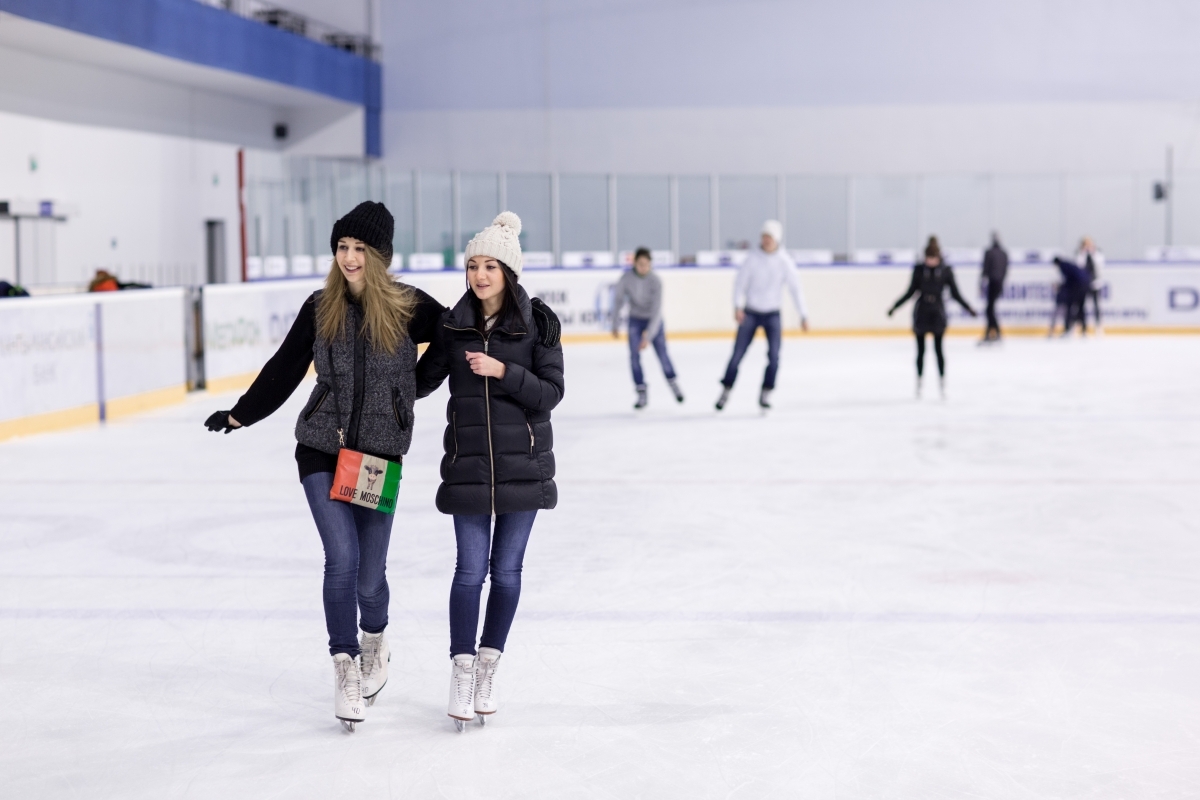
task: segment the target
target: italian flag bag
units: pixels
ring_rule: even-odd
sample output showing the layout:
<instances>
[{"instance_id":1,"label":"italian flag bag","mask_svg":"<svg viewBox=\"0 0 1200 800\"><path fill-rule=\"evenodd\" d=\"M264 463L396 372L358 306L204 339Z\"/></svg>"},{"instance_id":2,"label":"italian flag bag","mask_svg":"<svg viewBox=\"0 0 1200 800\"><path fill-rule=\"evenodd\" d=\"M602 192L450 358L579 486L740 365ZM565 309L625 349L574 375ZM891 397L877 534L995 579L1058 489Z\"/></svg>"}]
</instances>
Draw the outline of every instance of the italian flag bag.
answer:
<instances>
[{"instance_id":1,"label":"italian flag bag","mask_svg":"<svg viewBox=\"0 0 1200 800\"><path fill-rule=\"evenodd\" d=\"M342 447L339 451L336 471L329 499L344 501L387 513L394 513L402 470L401 464Z\"/></svg>"},{"instance_id":2,"label":"italian flag bag","mask_svg":"<svg viewBox=\"0 0 1200 800\"><path fill-rule=\"evenodd\" d=\"M389 514L394 513L402 470L401 464L353 450L345 447L344 428L338 427L339 450L336 469L329 499L351 503ZM339 416L341 408L336 385L336 374L331 374L330 380ZM333 365L333 353L330 345L329 352L329 363Z\"/></svg>"}]
</instances>

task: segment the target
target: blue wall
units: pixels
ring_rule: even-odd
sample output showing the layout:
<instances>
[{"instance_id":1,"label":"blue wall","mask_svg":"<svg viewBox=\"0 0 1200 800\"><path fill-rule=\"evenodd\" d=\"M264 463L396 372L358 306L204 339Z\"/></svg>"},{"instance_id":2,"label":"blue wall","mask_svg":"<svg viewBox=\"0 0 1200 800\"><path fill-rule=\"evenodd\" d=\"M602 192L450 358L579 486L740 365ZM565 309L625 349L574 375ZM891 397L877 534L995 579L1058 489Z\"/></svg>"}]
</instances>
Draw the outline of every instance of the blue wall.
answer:
<instances>
[{"instance_id":1,"label":"blue wall","mask_svg":"<svg viewBox=\"0 0 1200 800\"><path fill-rule=\"evenodd\" d=\"M364 106L367 113L365 152L373 157L381 155L380 115L381 107L381 67L372 61L191 0L0 0L0 10L25 18L142 49L195 64L225 70L317 93Z\"/></svg>"}]
</instances>

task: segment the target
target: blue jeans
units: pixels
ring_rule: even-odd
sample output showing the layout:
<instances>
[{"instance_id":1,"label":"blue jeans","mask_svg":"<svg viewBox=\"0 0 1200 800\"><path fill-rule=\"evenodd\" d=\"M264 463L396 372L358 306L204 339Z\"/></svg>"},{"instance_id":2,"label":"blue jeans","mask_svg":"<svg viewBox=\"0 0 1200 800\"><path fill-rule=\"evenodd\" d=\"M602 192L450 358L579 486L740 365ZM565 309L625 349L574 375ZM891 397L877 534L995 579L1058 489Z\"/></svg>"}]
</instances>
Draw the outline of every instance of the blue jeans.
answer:
<instances>
[{"instance_id":1,"label":"blue jeans","mask_svg":"<svg viewBox=\"0 0 1200 800\"><path fill-rule=\"evenodd\" d=\"M740 364L758 328L762 327L767 338L768 346L768 361L762 385L762 389L774 389L779 363L779 356L781 341L781 320L779 311L762 313L746 309L744 313L744 318L738 329L733 353L721 383L727 388L732 388L735 382Z\"/></svg>"},{"instance_id":2,"label":"blue jeans","mask_svg":"<svg viewBox=\"0 0 1200 800\"><path fill-rule=\"evenodd\" d=\"M386 563L393 515L329 498L334 473L323 472L312 474L303 479L302 484L324 548L325 556L323 599L331 655L345 653L355 657L359 654L358 631L360 613L362 631L379 634L388 624L389 589L386 578Z\"/></svg>"},{"instance_id":3,"label":"blue jeans","mask_svg":"<svg viewBox=\"0 0 1200 800\"><path fill-rule=\"evenodd\" d=\"M537 510L496 515L493 533L491 515L453 515L457 548L457 561L449 602L451 640L450 655L476 654L475 647L482 585L490 570L492 584L489 594L480 646L503 650L519 601L523 558Z\"/></svg>"},{"instance_id":4,"label":"blue jeans","mask_svg":"<svg viewBox=\"0 0 1200 800\"><path fill-rule=\"evenodd\" d=\"M634 382L637 387L643 387L645 383L641 362L639 346L650 320L630 317L628 321L628 336L632 373ZM658 333L651 342L667 379L672 381L676 375L667 351L665 337L665 326L660 324Z\"/></svg>"}]
</instances>

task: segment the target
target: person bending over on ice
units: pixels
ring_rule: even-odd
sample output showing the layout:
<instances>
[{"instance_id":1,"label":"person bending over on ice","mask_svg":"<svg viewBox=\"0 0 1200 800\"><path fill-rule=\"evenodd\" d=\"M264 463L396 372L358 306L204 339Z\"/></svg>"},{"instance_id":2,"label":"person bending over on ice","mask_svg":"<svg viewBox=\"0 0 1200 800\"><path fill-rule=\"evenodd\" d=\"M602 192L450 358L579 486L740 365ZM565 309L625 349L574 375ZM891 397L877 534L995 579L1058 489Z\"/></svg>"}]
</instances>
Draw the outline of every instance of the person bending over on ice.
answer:
<instances>
[{"instance_id":1,"label":"person bending over on ice","mask_svg":"<svg viewBox=\"0 0 1200 800\"><path fill-rule=\"evenodd\" d=\"M557 316L539 299L531 300L519 282L523 262L519 239L521 224L516 214L505 211L470 241L465 251L467 291L445 318L441 330L417 366L418 396L425 397L450 378L440 486L435 497L438 511L452 515L457 547L457 561L450 593L450 652L452 671L447 712L461 732L465 723L479 715L480 722L497 710L495 675L518 604L525 549L538 511L553 509L557 503L551 412L564 397L564 364ZM491 584L478 652L476 648L482 584L490 574Z\"/></svg>"},{"instance_id":2,"label":"person bending over on ice","mask_svg":"<svg viewBox=\"0 0 1200 800\"><path fill-rule=\"evenodd\" d=\"M229 431L254 424L278 410L303 380L311 364L316 368L316 384L295 425L298 472L325 554L323 604L335 676L334 714L351 732L387 682L390 651L383 633L388 623L389 590L385 571L393 514L330 498L341 447L398 463L409 449L412 433L418 343L429 342L438 333L444 307L423 291L393 282L386 272L392 256L393 217L382 203L364 202L335 223L330 239L335 261L323 288L306 299L280 347L232 410L213 413L205 423L211 431Z\"/></svg>"},{"instance_id":3,"label":"person bending over on ice","mask_svg":"<svg viewBox=\"0 0 1200 800\"><path fill-rule=\"evenodd\" d=\"M927 244L923 262L914 265L909 288L887 312L889 317L910 298L916 296L913 314L913 329L917 344L916 368L917 372L916 397L921 397L926 335L932 333L939 374L939 386L943 399L945 396L945 362L942 342L947 323L947 315L944 303L943 292L948 288L953 298L974 318L978 314L962 296L957 286L951 267L942 260L940 248L936 237L930 236Z\"/></svg>"},{"instance_id":4,"label":"person bending over on ice","mask_svg":"<svg viewBox=\"0 0 1200 800\"><path fill-rule=\"evenodd\" d=\"M647 406L647 389L641 364L641 352L652 344L669 385L677 401L683 403L684 397L676 379L676 374L667 351L662 314L662 281L653 271L650 251L643 247L636 250L633 268L622 275L615 287L612 313L614 338L618 336L618 318L626 302L629 302L628 335L632 374L637 394L635 410Z\"/></svg>"},{"instance_id":5,"label":"person bending over on ice","mask_svg":"<svg viewBox=\"0 0 1200 800\"><path fill-rule=\"evenodd\" d=\"M719 411L725 407L736 379L739 366L758 328L763 328L768 344L768 361L759 398L759 406L769 409L769 397L775 386L781 342L781 310L783 286L787 286L800 317L802 330L808 331L806 310L795 264L789 255L782 248L782 223L769 219L763 226L761 234L761 248L750 252L737 273L734 290L735 317L738 328L733 352L722 381L723 389L714 407Z\"/></svg>"}]
</instances>

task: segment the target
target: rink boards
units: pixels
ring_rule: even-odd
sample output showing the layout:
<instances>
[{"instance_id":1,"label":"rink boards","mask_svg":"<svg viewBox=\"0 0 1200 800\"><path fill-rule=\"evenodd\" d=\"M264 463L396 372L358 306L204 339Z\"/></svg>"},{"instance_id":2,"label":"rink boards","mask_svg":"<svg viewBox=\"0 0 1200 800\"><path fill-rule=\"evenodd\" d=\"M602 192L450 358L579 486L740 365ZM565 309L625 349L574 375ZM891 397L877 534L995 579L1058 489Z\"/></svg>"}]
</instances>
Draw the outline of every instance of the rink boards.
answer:
<instances>
[{"instance_id":1,"label":"rink boards","mask_svg":"<svg viewBox=\"0 0 1200 800\"><path fill-rule=\"evenodd\" d=\"M7 299L0 303L0 439L111 418L183 399L190 354L185 329L191 322L183 288L55 297ZM246 387L283 340L304 300L324 282L320 279L292 279L209 286L203 289L200 317L203 369L209 390L222 391ZM813 334L903 334L910 326L911 304L889 318L885 312L909 285L910 266L842 265L801 266L800 278ZM1107 330L1114 332L1200 332L1200 263L1112 263L1105 270L1101 304ZM542 297L560 315L565 342L601 341L612 337L612 290L622 271L617 268L526 269L520 282L531 295ZM664 319L669 336L727 336L733 331L732 294L736 269L729 267L675 267L658 269L664 285ZM1011 333L1044 331L1052 309L1057 269L1040 264L1011 266L1000 308L1001 323ZM458 270L402 273L399 278L428 292L449 307L465 292L464 274ZM960 292L982 313L978 266L955 267ZM948 301L951 329L974 333L982 324ZM784 299L784 327L795 329L799 318L790 300Z\"/></svg>"}]
</instances>

